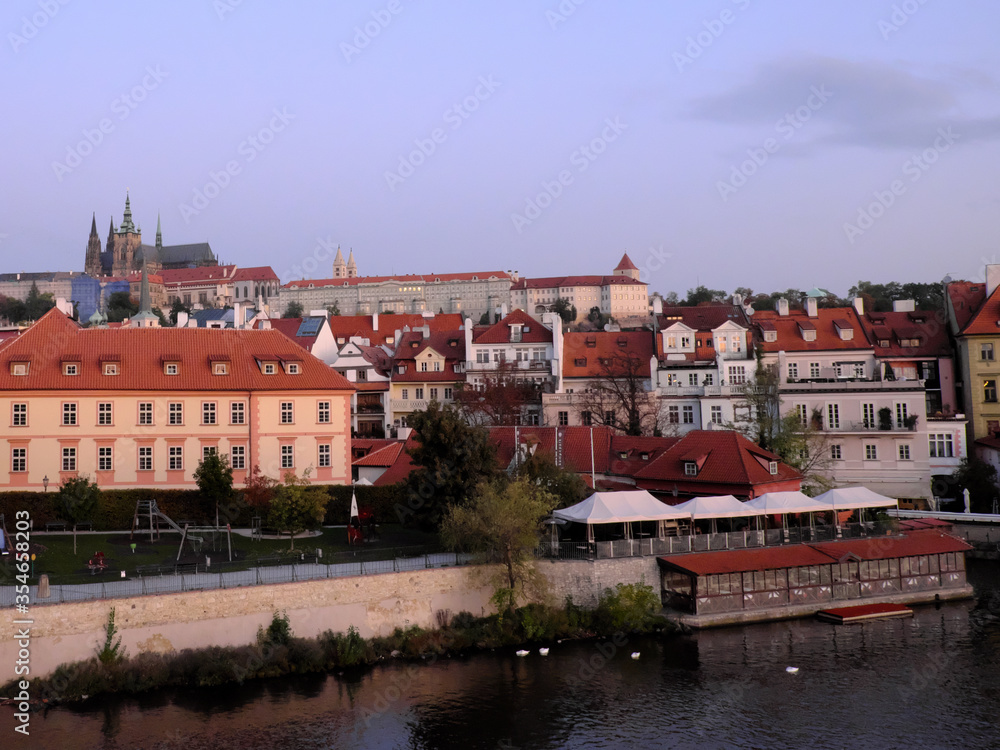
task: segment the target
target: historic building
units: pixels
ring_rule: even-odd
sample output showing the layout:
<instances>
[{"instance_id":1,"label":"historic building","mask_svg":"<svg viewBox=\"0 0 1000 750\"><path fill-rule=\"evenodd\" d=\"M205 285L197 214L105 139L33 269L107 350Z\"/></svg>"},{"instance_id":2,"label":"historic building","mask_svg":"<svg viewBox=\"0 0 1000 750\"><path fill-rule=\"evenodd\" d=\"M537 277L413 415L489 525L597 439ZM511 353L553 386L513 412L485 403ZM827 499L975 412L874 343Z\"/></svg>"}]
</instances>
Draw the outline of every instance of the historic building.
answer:
<instances>
[{"instance_id":1,"label":"historic building","mask_svg":"<svg viewBox=\"0 0 1000 750\"><path fill-rule=\"evenodd\" d=\"M198 328L162 328L141 313L126 327L81 327L55 308L0 350L0 412L9 415L0 456L3 489L40 489L79 475L88 475L102 487L194 488L193 471L209 452L228 454L238 486L255 464L276 480L291 471L316 483L346 483L350 477L350 405L353 389L342 376L274 330L209 330ZM144 313L149 307L148 290L142 295Z\"/></svg>"}]
</instances>

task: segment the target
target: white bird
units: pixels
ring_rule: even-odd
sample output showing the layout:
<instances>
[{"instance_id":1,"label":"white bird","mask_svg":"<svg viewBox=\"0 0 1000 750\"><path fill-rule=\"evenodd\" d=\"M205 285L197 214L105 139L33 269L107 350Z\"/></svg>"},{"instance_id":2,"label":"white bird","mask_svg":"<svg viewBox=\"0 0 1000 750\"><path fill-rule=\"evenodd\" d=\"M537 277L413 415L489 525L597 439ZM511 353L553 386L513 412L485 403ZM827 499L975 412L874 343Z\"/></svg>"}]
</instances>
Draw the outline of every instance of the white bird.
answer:
<instances>
[{"instance_id":1,"label":"white bird","mask_svg":"<svg viewBox=\"0 0 1000 750\"><path fill-rule=\"evenodd\" d=\"M796 667L795 667L790 666L786 667L786 672L791 673L793 674L798 672L800 668Z\"/></svg>"},{"instance_id":2,"label":"white bird","mask_svg":"<svg viewBox=\"0 0 1000 750\"><path fill-rule=\"evenodd\" d=\"M539 654L543 656L547 656L549 653L550 649L547 647L543 647L539 648Z\"/></svg>"},{"instance_id":3,"label":"white bird","mask_svg":"<svg viewBox=\"0 0 1000 750\"><path fill-rule=\"evenodd\" d=\"M638 660L640 657L640 652L636 651L638 652L633 652L630 657L634 660Z\"/></svg>"},{"instance_id":4,"label":"white bird","mask_svg":"<svg viewBox=\"0 0 1000 750\"><path fill-rule=\"evenodd\" d=\"M516 651L516 655L520 657L524 657L528 655L530 651L524 650L520 650Z\"/></svg>"}]
</instances>

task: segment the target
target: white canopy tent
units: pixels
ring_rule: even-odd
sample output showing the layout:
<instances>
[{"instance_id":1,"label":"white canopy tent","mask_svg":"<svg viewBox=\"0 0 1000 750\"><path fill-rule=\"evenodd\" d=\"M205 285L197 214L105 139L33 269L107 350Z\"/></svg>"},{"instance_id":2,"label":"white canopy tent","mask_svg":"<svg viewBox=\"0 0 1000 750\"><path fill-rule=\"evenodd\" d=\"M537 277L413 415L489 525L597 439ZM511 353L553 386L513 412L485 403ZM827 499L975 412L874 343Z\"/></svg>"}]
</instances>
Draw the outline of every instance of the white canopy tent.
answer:
<instances>
[{"instance_id":1,"label":"white canopy tent","mask_svg":"<svg viewBox=\"0 0 1000 750\"><path fill-rule=\"evenodd\" d=\"M593 525L598 524L623 523L628 534L630 522L647 521L690 520L690 513L662 503L644 489L613 492L596 492L583 501L571 507L554 511L553 517L559 520L586 524L588 528L588 540L593 542Z\"/></svg>"},{"instance_id":2,"label":"white canopy tent","mask_svg":"<svg viewBox=\"0 0 1000 750\"><path fill-rule=\"evenodd\" d=\"M799 491L783 491L766 493L747 502L749 506L759 509L767 515L780 515L782 519L782 527L787 531L787 515L805 513L809 514L810 527L812 527L814 518L812 514L818 512L828 512L832 509L828 504L820 503Z\"/></svg>"},{"instance_id":3,"label":"white canopy tent","mask_svg":"<svg viewBox=\"0 0 1000 750\"><path fill-rule=\"evenodd\" d=\"M689 512L693 520L706 519L711 520L713 533L716 532L717 518L735 518L761 516L766 512L755 508L731 495L722 496L713 496L697 497L675 506L675 510Z\"/></svg>"},{"instance_id":4,"label":"white canopy tent","mask_svg":"<svg viewBox=\"0 0 1000 750\"><path fill-rule=\"evenodd\" d=\"M898 500L881 495L863 486L832 489L814 498L818 502L824 503L837 510L891 507L898 507Z\"/></svg>"}]
</instances>

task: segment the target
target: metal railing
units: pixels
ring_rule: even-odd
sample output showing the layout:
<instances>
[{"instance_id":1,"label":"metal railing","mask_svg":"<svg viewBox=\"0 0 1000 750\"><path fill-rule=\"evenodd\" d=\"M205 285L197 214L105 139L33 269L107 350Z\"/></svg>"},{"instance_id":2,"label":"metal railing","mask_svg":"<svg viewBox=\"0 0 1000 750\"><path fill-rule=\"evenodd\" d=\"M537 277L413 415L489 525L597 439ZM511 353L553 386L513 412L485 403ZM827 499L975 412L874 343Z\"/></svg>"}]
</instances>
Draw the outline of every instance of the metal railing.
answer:
<instances>
[{"instance_id":1,"label":"metal railing","mask_svg":"<svg viewBox=\"0 0 1000 750\"><path fill-rule=\"evenodd\" d=\"M29 597L32 606L69 602L119 598L147 595L221 589L410 571L466 565L472 561L472 555L440 552L430 552L408 555L404 549L397 551L403 554L387 559L365 559L366 555L359 552L356 559L341 562L325 561L314 554L300 555L296 562L289 562L288 558L264 558L255 562L255 567L246 568L246 563L183 564L159 566L143 566L124 579L82 582L93 576L82 576L79 583L49 584L49 597L39 598L38 585L31 585ZM0 608L15 605L15 586L5 585L0 588ZM350 557L353 553L348 552L326 557L337 559Z\"/></svg>"},{"instance_id":2,"label":"metal railing","mask_svg":"<svg viewBox=\"0 0 1000 750\"><path fill-rule=\"evenodd\" d=\"M831 525L819 525L812 527L791 527L784 529L749 530L730 532L590 542L565 541L556 543L548 541L542 543L536 553L538 557L587 560L689 553L694 552L747 549L791 544L827 542L847 539L889 535L898 533L898 522L894 519L868 523L841 524L839 528Z\"/></svg>"}]
</instances>

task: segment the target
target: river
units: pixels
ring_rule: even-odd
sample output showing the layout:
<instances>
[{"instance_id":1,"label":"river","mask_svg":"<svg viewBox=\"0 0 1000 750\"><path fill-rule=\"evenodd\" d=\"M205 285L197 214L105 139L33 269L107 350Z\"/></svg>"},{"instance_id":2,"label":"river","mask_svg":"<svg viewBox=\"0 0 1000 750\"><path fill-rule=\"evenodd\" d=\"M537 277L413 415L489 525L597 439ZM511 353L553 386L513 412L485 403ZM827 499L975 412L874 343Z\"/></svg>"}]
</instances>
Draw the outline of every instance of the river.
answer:
<instances>
[{"instance_id":1,"label":"river","mask_svg":"<svg viewBox=\"0 0 1000 750\"><path fill-rule=\"evenodd\" d=\"M1000 748L1000 564L970 560L970 576L980 600L918 607L915 617L839 627L806 619L708 631L662 640L633 638L602 664L597 642L553 644L550 655L518 658L511 649L415 665L394 663L353 674L289 678L213 690L166 691L144 696L96 700L33 715L29 743L3 741L3 747L63 748L296 750L300 748L420 748L448 750L535 748Z\"/></svg>"}]
</instances>

